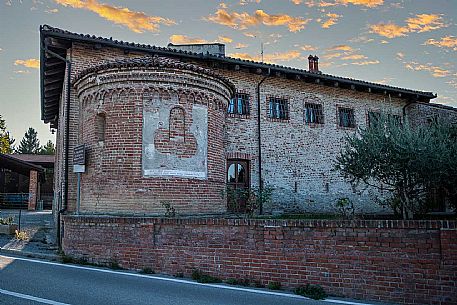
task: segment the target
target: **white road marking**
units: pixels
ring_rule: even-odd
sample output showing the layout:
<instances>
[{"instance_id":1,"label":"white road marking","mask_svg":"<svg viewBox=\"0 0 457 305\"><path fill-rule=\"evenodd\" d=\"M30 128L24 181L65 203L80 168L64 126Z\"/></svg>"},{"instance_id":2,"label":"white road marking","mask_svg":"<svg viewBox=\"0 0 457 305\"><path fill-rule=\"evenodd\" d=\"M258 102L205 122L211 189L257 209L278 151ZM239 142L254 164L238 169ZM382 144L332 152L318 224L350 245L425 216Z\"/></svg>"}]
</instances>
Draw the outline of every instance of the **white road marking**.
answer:
<instances>
[{"instance_id":1,"label":"white road marking","mask_svg":"<svg viewBox=\"0 0 457 305\"><path fill-rule=\"evenodd\" d=\"M113 274L143 278L154 279L164 281L202 286L230 290L240 291L260 294L271 295L293 298L304 299L310 299L299 295L296 295L285 293L262 290L252 289L233 286L229 286L214 284L207 284L186 280L147 275L132 273L116 271L104 269L100 269L91 267L81 266L66 264L51 262L19 257L15 257L0 255L2 257L23 261L69 268L99 272ZM339 304L354 305L370 305L372 304L366 303L346 301L334 299L326 299L320 301ZM58 304L64 304L62 303L55 303Z\"/></svg>"},{"instance_id":2,"label":"white road marking","mask_svg":"<svg viewBox=\"0 0 457 305\"><path fill-rule=\"evenodd\" d=\"M46 304L53 305L69 305L71 304L63 303L47 299L37 297L20 293L15 292L6 290L0 289L0 294L9 295L15 297L33 301Z\"/></svg>"}]
</instances>

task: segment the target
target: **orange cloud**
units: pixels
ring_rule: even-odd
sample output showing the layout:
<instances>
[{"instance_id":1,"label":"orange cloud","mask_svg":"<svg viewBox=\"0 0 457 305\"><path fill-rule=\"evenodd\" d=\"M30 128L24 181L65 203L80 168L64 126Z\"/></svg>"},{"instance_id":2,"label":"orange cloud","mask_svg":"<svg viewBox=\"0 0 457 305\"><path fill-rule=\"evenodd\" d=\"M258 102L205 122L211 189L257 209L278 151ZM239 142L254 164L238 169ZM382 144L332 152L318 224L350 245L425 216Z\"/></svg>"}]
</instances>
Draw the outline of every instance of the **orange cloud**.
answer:
<instances>
[{"instance_id":1,"label":"orange cloud","mask_svg":"<svg viewBox=\"0 0 457 305\"><path fill-rule=\"evenodd\" d=\"M340 53L338 52L336 53L329 53L324 55L323 58L327 59L338 58L344 55L344 53Z\"/></svg>"},{"instance_id":2,"label":"orange cloud","mask_svg":"<svg viewBox=\"0 0 457 305\"><path fill-rule=\"evenodd\" d=\"M221 42L225 43L229 43L233 42L233 39L229 37L223 36L218 36L218 40Z\"/></svg>"},{"instance_id":3,"label":"orange cloud","mask_svg":"<svg viewBox=\"0 0 457 305\"><path fill-rule=\"evenodd\" d=\"M381 63L377 60L372 60L374 61L367 61L357 62L353 62L350 64L355 65L361 65L359 66L366 65L378 64Z\"/></svg>"},{"instance_id":4,"label":"orange cloud","mask_svg":"<svg viewBox=\"0 0 457 305\"><path fill-rule=\"evenodd\" d=\"M355 60L366 59L368 58L364 55L360 54L354 54L346 56L345 56L340 59L347 60Z\"/></svg>"},{"instance_id":5,"label":"orange cloud","mask_svg":"<svg viewBox=\"0 0 457 305\"><path fill-rule=\"evenodd\" d=\"M404 36L409 32L408 28L396 25L397 24L391 23L380 23L378 24L370 25L370 30L371 33L375 33L381 36L383 36L388 38L392 38Z\"/></svg>"},{"instance_id":6,"label":"orange cloud","mask_svg":"<svg viewBox=\"0 0 457 305\"><path fill-rule=\"evenodd\" d=\"M184 35L171 35L169 38L170 42L173 44L200 44L209 43L207 40L199 38L192 38L188 36Z\"/></svg>"},{"instance_id":7,"label":"orange cloud","mask_svg":"<svg viewBox=\"0 0 457 305\"><path fill-rule=\"evenodd\" d=\"M440 78L448 76L452 73L451 72L440 67L431 65L432 64L420 64L416 62L408 62L410 63L405 63L405 67L410 70L417 71L428 71L433 77Z\"/></svg>"},{"instance_id":8,"label":"orange cloud","mask_svg":"<svg viewBox=\"0 0 457 305\"><path fill-rule=\"evenodd\" d=\"M268 26L286 26L290 32L296 32L302 30L311 19L305 19L301 17L293 17L286 14L271 15L261 10L257 10L251 15L246 12L240 13L232 12L222 9L218 9L215 14L204 18L205 20L237 29L243 30L256 25L262 24Z\"/></svg>"},{"instance_id":9,"label":"orange cloud","mask_svg":"<svg viewBox=\"0 0 457 305\"><path fill-rule=\"evenodd\" d=\"M322 24L322 28L328 28L337 23L337 22L342 15L340 15L332 13L329 13L325 15L330 18Z\"/></svg>"},{"instance_id":10,"label":"orange cloud","mask_svg":"<svg viewBox=\"0 0 457 305\"><path fill-rule=\"evenodd\" d=\"M328 7L340 5L346 6L350 4L355 5L362 6L370 8L373 8L384 4L384 0L333 0L333 2L329 2L322 0L309 0L304 3L309 7ZM296 4L299 4L303 1L291 0Z\"/></svg>"},{"instance_id":11,"label":"orange cloud","mask_svg":"<svg viewBox=\"0 0 457 305\"><path fill-rule=\"evenodd\" d=\"M371 8L379 6L384 4L384 0L337 0L336 2L341 4L346 5L350 4L363 6Z\"/></svg>"},{"instance_id":12,"label":"orange cloud","mask_svg":"<svg viewBox=\"0 0 457 305\"><path fill-rule=\"evenodd\" d=\"M455 51L457 51L457 37L451 36L447 36L440 39L441 40L430 39L425 42L425 45L432 45L443 48L450 48L454 50Z\"/></svg>"},{"instance_id":13,"label":"orange cloud","mask_svg":"<svg viewBox=\"0 0 457 305\"><path fill-rule=\"evenodd\" d=\"M408 29L412 32L425 32L445 27L447 26L443 23L441 16L436 14L419 14L413 18L409 18L406 20Z\"/></svg>"},{"instance_id":14,"label":"orange cloud","mask_svg":"<svg viewBox=\"0 0 457 305\"><path fill-rule=\"evenodd\" d=\"M127 8L113 6L99 3L95 0L54 0L55 2L64 6L69 6L75 8L89 10L99 15L99 16L116 24L124 25L125 26L134 32L139 33L143 33L144 31L157 32L160 24L163 24L168 26L176 23L171 19L155 16L149 16L142 12L131 11Z\"/></svg>"},{"instance_id":15,"label":"orange cloud","mask_svg":"<svg viewBox=\"0 0 457 305\"><path fill-rule=\"evenodd\" d=\"M301 53L297 51L291 50L293 51L282 52L270 54L264 54L263 61L268 63L283 62L284 62L299 58L301 55ZM262 59L260 55L257 55L253 56L247 53L233 53L229 56L246 60L261 61Z\"/></svg>"},{"instance_id":16,"label":"orange cloud","mask_svg":"<svg viewBox=\"0 0 457 305\"><path fill-rule=\"evenodd\" d=\"M184 35L180 35L174 34L169 37L170 42L173 44L197 44L214 43L218 42L223 43L230 43L234 40L233 39L223 36L219 36L217 40L213 41L209 41L205 39L199 38L194 38Z\"/></svg>"},{"instance_id":17,"label":"orange cloud","mask_svg":"<svg viewBox=\"0 0 457 305\"><path fill-rule=\"evenodd\" d=\"M300 47L302 50L307 51L314 51L318 49L318 48L311 45L304 45Z\"/></svg>"},{"instance_id":18,"label":"orange cloud","mask_svg":"<svg viewBox=\"0 0 457 305\"><path fill-rule=\"evenodd\" d=\"M347 45L337 45L327 49L329 51L353 51L353 48L351 46Z\"/></svg>"},{"instance_id":19,"label":"orange cloud","mask_svg":"<svg viewBox=\"0 0 457 305\"><path fill-rule=\"evenodd\" d=\"M28 59L26 60L15 60L14 65L21 65L28 68L38 69L40 66L40 61L37 59Z\"/></svg>"},{"instance_id":20,"label":"orange cloud","mask_svg":"<svg viewBox=\"0 0 457 305\"><path fill-rule=\"evenodd\" d=\"M426 32L442 28L447 26L442 20L442 16L435 14L417 14L417 16L406 19L406 26L400 26L391 22L387 23L382 23L370 25L370 32L389 38L393 38L398 37L405 36L409 33L418 32L416 33Z\"/></svg>"},{"instance_id":21,"label":"orange cloud","mask_svg":"<svg viewBox=\"0 0 457 305\"><path fill-rule=\"evenodd\" d=\"M235 47L237 49L245 48L249 46L246 44L241 43L237 43Z\"/></svg>"}]
</instances>

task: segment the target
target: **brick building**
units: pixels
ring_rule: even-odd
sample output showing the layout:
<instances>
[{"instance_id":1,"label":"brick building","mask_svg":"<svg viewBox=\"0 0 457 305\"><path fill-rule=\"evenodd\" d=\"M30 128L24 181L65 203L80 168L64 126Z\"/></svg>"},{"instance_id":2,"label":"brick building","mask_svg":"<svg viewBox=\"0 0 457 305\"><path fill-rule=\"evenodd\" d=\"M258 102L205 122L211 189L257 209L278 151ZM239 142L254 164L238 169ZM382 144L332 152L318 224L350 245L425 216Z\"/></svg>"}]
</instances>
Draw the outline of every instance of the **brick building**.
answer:
<instances>
[{"instance_id":1,"label":"brick building","mask_svg":"<svg viewBox=\"0 0 457 305\"><path fill-rule=\"evenodd\" d=\"M230 211L224 194L227 186L242 189L270 186L273 190L271 204L262 208L265 213L332 211L337 198L350 197L360 212L386 212L373 202L372 196L380 196L370 189L355 189L335 171L333 161L344 143L345 136L368 123L369 113L382 111L397 116L420 116L424 109L435 114L438 110L457 119L457 112L438 105L429 106L429 101L437 96L432 93L417 91L324 74L318 70L318 57L309 56L309 70L304 70L225 57L223 45L156 47L73 33L43 25L40 30L41 38L41 66L42 120L57 129L57 154L55 170L56 209L72 212L76 210L76 175L72 171L73 147L85 143L87 150L86 172L81 175L81 199L80 212L88 214L163 215L167 203L180 214L218 214Z\"/></svg>"}]
</instances>

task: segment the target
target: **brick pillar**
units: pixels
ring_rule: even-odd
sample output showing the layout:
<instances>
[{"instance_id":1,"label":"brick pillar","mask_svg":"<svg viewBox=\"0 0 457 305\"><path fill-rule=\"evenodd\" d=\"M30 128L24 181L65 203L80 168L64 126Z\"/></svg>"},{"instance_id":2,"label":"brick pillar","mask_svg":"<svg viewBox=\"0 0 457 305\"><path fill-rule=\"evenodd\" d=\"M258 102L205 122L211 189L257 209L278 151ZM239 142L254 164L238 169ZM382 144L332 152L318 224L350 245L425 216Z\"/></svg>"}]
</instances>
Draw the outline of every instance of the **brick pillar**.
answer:
<instances>
[{"instance_id":1,"label":"brick pillar","mask_svg":"<svg viewBox=\"0 0 457 305\"><path fill-rule=\"evenodd\" d=\"M38 174L36 170L30 170L29 183L29 193L28 210L36 210L37 197L38 187Z\"/></svg>"}]
</instances>

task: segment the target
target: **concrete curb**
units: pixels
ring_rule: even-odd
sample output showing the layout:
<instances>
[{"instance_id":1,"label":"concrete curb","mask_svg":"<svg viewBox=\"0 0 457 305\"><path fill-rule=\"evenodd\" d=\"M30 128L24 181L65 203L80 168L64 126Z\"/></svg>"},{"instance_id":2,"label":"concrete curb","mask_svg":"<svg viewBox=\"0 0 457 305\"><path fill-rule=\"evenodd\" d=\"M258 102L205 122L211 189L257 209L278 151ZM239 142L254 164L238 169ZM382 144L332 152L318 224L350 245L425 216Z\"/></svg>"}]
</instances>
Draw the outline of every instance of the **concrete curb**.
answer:
<instances>
[{"instance_id":1,"label":"concrete curb","mask_svg":"<svg viewBox=\"0 0 457 305\"><path fill-rule=\"evenodd\" d=\"M60 261L61 257L59 255L55 254L50 254L31 252L18 250L2 249L0 247L0 254L7 254L19 256L23 257L34 258L49 260L54 261Z\"/></svg>"}]
</instances>

